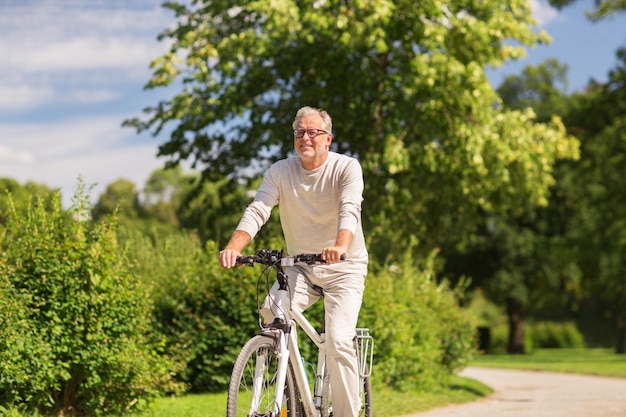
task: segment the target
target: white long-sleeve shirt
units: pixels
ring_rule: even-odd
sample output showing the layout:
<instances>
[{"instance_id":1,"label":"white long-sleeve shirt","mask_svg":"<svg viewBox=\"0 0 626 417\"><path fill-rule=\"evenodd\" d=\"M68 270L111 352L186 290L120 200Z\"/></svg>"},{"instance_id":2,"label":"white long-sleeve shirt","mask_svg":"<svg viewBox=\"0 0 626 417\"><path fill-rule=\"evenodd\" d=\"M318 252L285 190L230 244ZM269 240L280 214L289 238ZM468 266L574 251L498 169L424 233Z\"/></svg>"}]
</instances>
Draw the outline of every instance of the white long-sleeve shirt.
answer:
<instances>
[{"instance_id":1,"label":"white long-sleeve shirt","mask_svg":"<svg viewBox=\"0 0 626 417\"><path fill-rule=\"evenodd\" d=\"M303 168L299 157L291 157L277 162L268 169L252 203L247 207L236 229L245 231L253 238L270 217L272 208L278 204L282 228L289 254L310 253L320 253L323 248L334 246L338 231L343 229L349 230L354 236L346 254L347 261L329 266L341 270L358 268L367 273L368 257L361 222L361 207L364 184L361 166L355 158L329 151L328 157L323 165L313 170L307 170Z\"/></svg>"}]
</instances>

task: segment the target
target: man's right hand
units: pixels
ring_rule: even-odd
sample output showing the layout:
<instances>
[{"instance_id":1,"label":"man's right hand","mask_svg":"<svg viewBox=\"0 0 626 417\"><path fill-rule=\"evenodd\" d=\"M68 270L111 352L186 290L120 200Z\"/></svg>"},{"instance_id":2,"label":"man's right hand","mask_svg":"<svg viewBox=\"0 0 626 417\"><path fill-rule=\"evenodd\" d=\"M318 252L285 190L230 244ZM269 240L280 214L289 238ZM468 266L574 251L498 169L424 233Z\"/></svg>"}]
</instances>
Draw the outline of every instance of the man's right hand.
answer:
<instances>
[{"instance_id":1,"label":"man's right hand","mask_svg":"<svg viewBox=\"0 0 626 417\"><path fill-rule=\"evenodd\" d=\"M219 253L220 264L222 268L230 268L236 265L236 259L241 256L241 250L251 241L251 237L246 231L236 230L233 234L225 249Z\"/></svg>"},{"instance_id":2,"label":"man's right hand","mask_svg":"<svg viewBox=\"0 0 626 417\"><path fill-rule=\"evenodd\" d=\"M242 256L239 250L231 249L225 249L219 252L220 266L223 268L230 268L236 265L236 258Z\"/></svg>"}]
</instances>

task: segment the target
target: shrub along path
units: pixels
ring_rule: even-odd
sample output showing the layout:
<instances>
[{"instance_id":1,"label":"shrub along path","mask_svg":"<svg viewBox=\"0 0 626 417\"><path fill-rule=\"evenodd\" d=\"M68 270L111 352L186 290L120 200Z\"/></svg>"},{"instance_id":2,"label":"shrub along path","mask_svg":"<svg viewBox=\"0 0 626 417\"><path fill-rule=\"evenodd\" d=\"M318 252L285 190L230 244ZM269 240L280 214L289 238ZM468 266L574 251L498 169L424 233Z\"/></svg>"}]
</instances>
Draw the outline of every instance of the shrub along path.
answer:
<instances>
[{"instance_id":1,"label":"shrub along path","mask_svg":"<svg viewBox=\"0 0 626 417\"><path fill-rule=\"evenodd\" d=\"M626 379L533 371L510 370L470 367L462 372L461 375L478 380L493 388L495 392L486 398L472 403L448 406L422 413L414 414L404 417L483 417L487 416L510 417L626 417Z\"/></svg>"}]
</instances>

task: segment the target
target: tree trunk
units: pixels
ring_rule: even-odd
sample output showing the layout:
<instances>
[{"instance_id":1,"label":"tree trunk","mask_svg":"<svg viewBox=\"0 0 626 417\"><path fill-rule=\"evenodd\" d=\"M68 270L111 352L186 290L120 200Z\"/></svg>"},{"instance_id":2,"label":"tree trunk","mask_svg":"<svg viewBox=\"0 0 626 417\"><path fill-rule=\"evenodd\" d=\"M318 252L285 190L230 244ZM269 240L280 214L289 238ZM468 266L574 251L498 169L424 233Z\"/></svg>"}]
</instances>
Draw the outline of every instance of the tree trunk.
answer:
<instances>
[{"instance_id":1,"label":"tree trunk","mask_svg":"<svg viewBox=\"0 0 626 417\"><path fill-rule=\"evenodd\" d=\"M524 325L527 308L520 301L509 297L506 302L507 306L507 311L509 323L509 336L507 350L508 354L525 354L525 334Z\"/></svg>"},{"instance_id":2,"label":"tree trunk","mask_svg":"<svg viewBox=\"0 0 626 417\"><path fill-rule=\"evenodd\" d=\"M617 335L616 354L626 354L626 320L620 317L617 321Z\"/></svg>"}]
</instances>

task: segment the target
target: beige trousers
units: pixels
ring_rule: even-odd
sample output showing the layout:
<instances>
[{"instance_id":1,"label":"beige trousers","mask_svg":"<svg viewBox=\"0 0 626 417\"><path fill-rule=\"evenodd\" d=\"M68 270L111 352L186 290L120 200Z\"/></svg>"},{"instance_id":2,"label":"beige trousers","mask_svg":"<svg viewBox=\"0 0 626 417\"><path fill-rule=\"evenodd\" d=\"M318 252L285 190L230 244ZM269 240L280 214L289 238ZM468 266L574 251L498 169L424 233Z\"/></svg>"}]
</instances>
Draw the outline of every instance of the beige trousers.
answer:
<instances>
[{"instance_id":1,"label":"beige trousers","mask_svg":"<svg viewBox=\"0 0 626 417\"><path fill-rule=\"evenodd\" d=\"M333 403L333 417L357 417L359 404L358 391L359 380L357 359L354 347L355 329L356 328L364 290L365 276L361 273L337 272L326 266L315 266L303 267L295 266L286 269L289 285L288 291L292 309L303 312L320 298L320 294L313 286L321 287L324 291L326 362L330 378L332 403ZM278 284L275 282L260 312L267 323L273 320L275 309L272 296L278 291Z\"/></svg>"}]
</instances>

